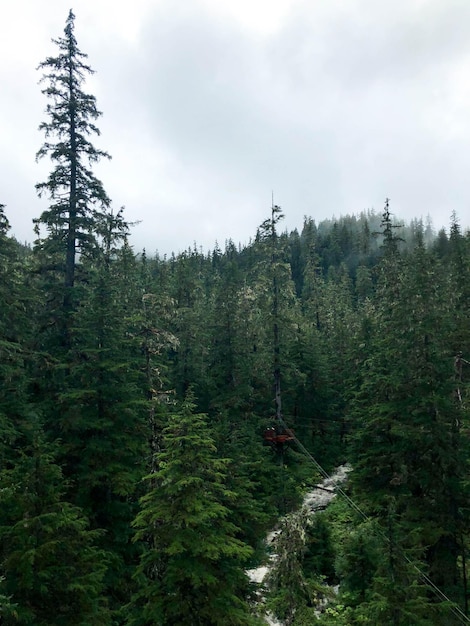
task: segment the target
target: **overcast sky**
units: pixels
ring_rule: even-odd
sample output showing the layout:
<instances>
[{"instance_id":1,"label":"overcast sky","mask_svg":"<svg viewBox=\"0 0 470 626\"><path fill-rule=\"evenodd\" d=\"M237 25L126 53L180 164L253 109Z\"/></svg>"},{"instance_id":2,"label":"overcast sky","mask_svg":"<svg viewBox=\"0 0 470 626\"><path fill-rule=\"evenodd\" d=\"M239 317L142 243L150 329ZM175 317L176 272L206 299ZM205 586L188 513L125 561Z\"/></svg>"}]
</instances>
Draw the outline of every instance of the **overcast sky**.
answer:
<instances>
[{"instance_id":1,"label":"overcast sky","mask_svg":"<svg viewBox=\"0 0 470 626\"><path fill-rule=\"evenodd\" d=\"M40 93L38 64L57 50L50 38L62 36L69 8L76 12L75 31L79 46L96 72L84 89L97 97L102 135L93 142L114 157L95 168L116 208L125 205L128 221L142 220L133 230L132 242L137 250L145 246L149 253L179 251L196 243L206 249L229 238L246 244L269 213L272 193L286 215L285 227L301 229L304 214L320 220L372 208L381 211L385 197L391 197L391 210L402 219L431 215L436 229L448 225L451 212L455 209L463 226L470 226L470 1L464 0L243 0L5 0L0 3L0 197L17 239L33 241L32 220L46 206L35 194L34 184L45 179L52 166L45 160L37 164L34 157L43 140L37 126L45 119L46 98Z\"/></svg>"}]
</instances>

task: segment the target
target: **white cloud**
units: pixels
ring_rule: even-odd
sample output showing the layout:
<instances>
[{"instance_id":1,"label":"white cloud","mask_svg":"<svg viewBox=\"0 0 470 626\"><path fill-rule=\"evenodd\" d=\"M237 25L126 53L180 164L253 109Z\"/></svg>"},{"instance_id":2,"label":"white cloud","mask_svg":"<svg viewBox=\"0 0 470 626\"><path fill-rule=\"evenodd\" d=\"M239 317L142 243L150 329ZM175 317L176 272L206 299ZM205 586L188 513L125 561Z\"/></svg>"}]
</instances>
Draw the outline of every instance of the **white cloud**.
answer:
<instances>
[{"instance_id":1,"label":"white cloud","mask_svg":"<svg viewBox=\"0 0 470 626\"><path fill-rule=\"evenodd\" d=\"M234 20L242 30L247 31L253 35L262 36L272 35L277 32L282 28L283 24L293 10L295 6L300 3L295 0L237 0L237 2L231 2L227 0L203 0L202 3L212 15L218 16L224 20Z\"/></svg>"},{"instance_id":2,"label":"white cloud","mask_svg":"<svg viewBox=\"0 0 470 626\"><path fill-rule=\"evenodd\" d=\"M255 234L256 226L267 216L273 189L276 202L283 206L288 227L301 226L304 213L320 219L370 207L381 208L386 195L391 197L393 210L407 217L432 214L437 226L445 225L453 208L470 225L467 176L470 134L470 73L470 43L465 30L470 18L470 4L461 0L398 0L393 3L359 0L319 2L296 0L226 2L217 0L141 0L125 5L104 0L75 1L77 39L97 73L86 87L99 98L101 136L95 143L111 152L113 160L97 169L116 205L126 204L129 220L143 219L135 231L134 244L167 252L186 248L195 241L209 247L230 237L245 242ZM33 185L44 175L45 164L36 165L33 158L42 140L36 129L43 117L44 103L34 69L46 55L55 52L49 38L61 36L69 7L60 0L20 0L0 7L2 57L9 59L0 70L4 96L0 102L1 133L4 153L0 174L7 213L22 240L28 237L25 223L40 212Z\"/></svg>"}]
</instances>

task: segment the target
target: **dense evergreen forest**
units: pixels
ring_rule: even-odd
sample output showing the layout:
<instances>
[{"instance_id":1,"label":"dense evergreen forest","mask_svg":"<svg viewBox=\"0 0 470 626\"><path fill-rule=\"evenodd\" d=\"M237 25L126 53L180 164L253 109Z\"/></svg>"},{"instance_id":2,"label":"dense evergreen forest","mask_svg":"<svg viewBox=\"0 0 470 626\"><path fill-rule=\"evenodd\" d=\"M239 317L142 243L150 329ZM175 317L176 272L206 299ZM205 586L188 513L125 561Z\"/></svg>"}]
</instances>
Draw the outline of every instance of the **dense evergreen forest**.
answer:
<instances>
[{"instance_id":1,"label":"dense evergreen forest","mask_svg":"<svg viewBox=\"0 0 470 626\"><path fill-rule=\"evenodd\" d=\"M319 466L328 472L344 462L352 466L343 495L297 531L284 531L287 558L267 591L266 605L287 625L449 625L469 623L469 528L470 238L453 214L448 233L418 219L402 225L393 217L388 199L381 214L372 211L322 222L306 217L300 231L283 231L281 208L273 206L247 246L228 241L208 252L193 247L167 258L135 252L124 210L115 211L92 165L107 154L94 146L99 115L95 98L84 91L85 78L92 71L77 45L71 11L62 37L55 41L57 54L40 64L47 119L41 125L46 139L37 156L51 159L51 175L36 187L50 205L35 221L36 240L30 249L9 236L8 207L0 207L0 455L0 613L2 625L240 626L264 623L256 608L256 590L244 572L267 559L264 538L319 479ZM316 612L318 602L327 598L327 610Z\"/></svg>"}]
</instances>

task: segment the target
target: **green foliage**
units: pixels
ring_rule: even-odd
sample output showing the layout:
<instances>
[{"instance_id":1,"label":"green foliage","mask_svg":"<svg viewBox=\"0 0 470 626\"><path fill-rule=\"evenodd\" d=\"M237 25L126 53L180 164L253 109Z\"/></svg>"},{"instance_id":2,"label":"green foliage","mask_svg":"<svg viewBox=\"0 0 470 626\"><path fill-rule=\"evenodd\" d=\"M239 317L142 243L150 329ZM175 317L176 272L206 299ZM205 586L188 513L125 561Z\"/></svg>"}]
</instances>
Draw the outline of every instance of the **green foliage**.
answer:
<instances>
[{"instance_id":1,"label":"green foliage","mask_svg":"<svg viewBox=\"0 0 470 626\"><path fill-rule=\"evenodd\" d=\"M26 434L30 444L24 442L12 469L4 469L0 475L1 510L0 519L0 565L4 578L0 586L0 591L10 598L11 608L1 622L7 624L31 624L36 626L75 624L105 625L109 623L108 612L102 602L103 580L106 569L107 555L96 547L100 532L89 530L87 521L80 510L64 500L62 472L56 462L57 446L46 443L39 427L30 416L31 432Z\"/></svg>"},{"instance_id":2,"label":"green foliage","mask_svg":"<svg viewBox=\"0 0 470 626\"><path fill-rule=\"evenodd\" d=\"M315 543L315 534L318 541L323 539L318 531L319 525L316 520L311 518L311 512L303 507L297 511L286 516L281 520L273 548L275 554L274 561L268 576L268 589L267 608L278 618L287 624L307 624L309 619L315 621L315 610L333 594L325 584L325 577L321 571L326 562L320 559L316 560L312 553L312 543ZM332 553L327 556L332 563Z\"/></svg>"},{"instance_id":3,"label":"green foliage","mask_svg":"<svg viewBox=\"0 0 470 626\"><path fill-rule=\"evenodd\" d=\"M70 318L71 348L54 372L58 406L48 408L48 430L63 439L62 460L69 483L68 497L87 513L93 528L105 530L100 543L103 548L113 553L106 576L110 605L114 610L129 600L132 586L131 578L137 555L131 540L131 523L136 513L141 478L148 469L150 426L148 416L149 408L139 333L137 309L142 297L129 286L138 271L133 255L125 243L127 225L119 212L102 225L102 244L95 254L95 258L83 261L82 268L87 275L87 285L81 289L80 303Z\"/></svg>"},{"instance_id":4,"label":"green foliage","mask_svg":"<svg viewBox=\"0 0 470 626\"><path fill-rule=\"evenodd\" d=\"M9 224L2 205L0 205L0 299L2 303L0 310L0 458L3 463L10 457L18 434L18 429L27 411L27 390L28 378L26 372L27 360L32 358L26 345L31 335L31 325L28 319L28 312L33 294L28 290L24 274L24 267L18 244L8 236Z\"/></svg>"},{"instance_id":5,"label":"green foliage","mask_svg":"<svg viewBox=\"0 0 470 626\"><path fill-rule=\"evenodd\" d=\"M336 584L337 580L336 573L334 568L335 552L330 525L325 517L324 513L320 511L315 514L310 520L307 526L306 531L305 553L303 559L303 569L306 576L320 576L330 585Z\"/></svg>"},{"instance_id":6,"label":"green foliage","mask_svg":"<svg viewBox=\"0 0 470 626\"><path fill-rule=\"evenodd\" d=\"M280 466L277 454L267 446L263 446L263 441L259 433L261 420L253 415L248 415L243 421L232 416L224 418L220 415L218 423L213 425L219 456L231 458L230 471L227 475L225 483L228 488L237 494L237 498L229 504L233 521L239 529L239 537L255 550L249 562L254 565L264 554L264 538L269 529L276 523L279 513L281 495L284 502L289 494L289 501L297 496L297 492L295 479L285 467Z\"/></svg>"},{"instance_id":7,"label":"green foliage","mask_svg":"<svg viewBox=\"0 0 470 626\"><path fill-rule=\"evenodd\" d=\"M458 418L453 400L454 378L451 359L443 339L449 336L450 320L446 290L439 267L420 244L407 260L399 259L396 247L390 239L382 264L378 287L379 297L374 322L374 336L369 357L365 364L363 382L354 402L358 425L354 440L354 456L355 470L352 475L355 491L368 512L376 516L389 543L389 551L397 550L393 566L379 565L371 585L373 595L369 600L370 609L377 619L387 619L394 623L407 623L413 613L418 616L417 602L423 616L430 611L425 591L413 582L416 577L412 571L398 571L398 564L403 564L403 559L410 559L450 596L457 600L460 574L457 564L459 526L462 522L464 495L461 480L463 453L457 426ZM401 599L398 591L408 587L410 591Z\"/></svg>"},{"instance_id":8,"label":"green foliage","mask_svg":"<svg viewBox=\"0 0 470 626\"><path fill-rule=\"evenodd\" d=\"M37 154L37 159L49 155L57 165L46 182L39 183L36 187L40 195L45 192L57 203L43 214L39 221L45 223L54 234L54 239L59 239L62 225L73 226L81 241L85 241L90 234L91 218L97 216L90 210L90 203L97 202L107 207L109 202L101 183L86 166L84 162L93 163L104 157L109 158L108 154L94 147L88 139L89 134L100 135L99 130L94 123L101 114L96 108L96 100L94 96L83 92L81 88L87 74L92 75L93 71L84 61L88 56L79 50L74 33L74 14L70 10L64 32L65 36L53 41L59 49L59 55L55 57L48 57L38 68L46 71L41 80L47 82L47 87L42 91L51 101L47 106L46 111L50 119L40 125L46 137L56 136L59 140L53 143L47 140ZM64 203L62 199L64 188L68 192ZM54 226L59 227L59 233L54 230Z\"/></svg>"},{"instance_id":9,"label":"green foliage","mask_svg":"<svg viewBox=\"0 0 470 626\"><path fill-rule=\"evenodd\" d=\"M224 485L231 461L219 457L205 415L194 413L194 403L188 397L178 413L169 416L163 439L163 452L159 455L157 471L146 478L150 490L141 500L142 509L135 520L136 540L142 543L144 549L136 575L139 589L135 596L133 610L136 616L130 619L130 624L195 625L249 624L252 620L244 596L247 591L247 580L242 568L250 557L251 549L238 538L238 529L231 519L230 506L237 496Z\"/></svg>"},{"instance_id":10,"label":"green foliage","mask_svg":"<svg viewBox=\"0 0 470 626\"><path fill-rule=\"evenodd\" d=\"M94 72L84 61L88 56L79 50L74 33L74 14L70 9L63 37L53 41L60 51L56 57L48 57L38 68L45 71L41 82L47 82L43 92L49 100L46 110L49 120L40 124L40 130L44 131L46 140L37 154L37 159L49 156L55 165L47 180L36 185L39 196L46 194L52 203L35 222L37 235L36 254L40 272L47 275L47 287L55 301L52 309L57 309L57 316L62 306L65 317L61 319L62 333L67 327L67 312L74 308L76 294L73 290L76 274L76 258L77 250L83 257L92 252L96 244L98 221L111 204L101 182L93 173L91 166L102 158L110 158L107 153L94 147L89 139L90 135L100 135L95 122L101 114L97 109L95 96L83 92L82 86L86 76ZM48 236L41 238L40 226L45 227ZM62 291L57 289L57 282L61 283Z\"/></svg>"}]
</instances>

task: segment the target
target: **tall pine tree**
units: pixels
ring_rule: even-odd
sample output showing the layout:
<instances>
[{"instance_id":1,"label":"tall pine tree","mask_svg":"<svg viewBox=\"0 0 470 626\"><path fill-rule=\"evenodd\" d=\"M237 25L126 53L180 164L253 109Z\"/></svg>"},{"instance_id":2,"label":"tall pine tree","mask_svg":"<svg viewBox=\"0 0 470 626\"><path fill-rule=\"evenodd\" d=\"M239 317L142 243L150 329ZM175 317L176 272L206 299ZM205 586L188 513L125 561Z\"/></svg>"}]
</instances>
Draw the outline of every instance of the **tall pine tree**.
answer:
<instances>
[{"instance_id":1,"label":"tall pine tree","mask_svg":"<svg viewBox=\"0 0 470 626\"><path fill-rule=\"evenodd\" d=\"M79 50L74 33L74 15L71 9L67 19L63 37L53 41L60 51L57 56L47 58L38 67L45 71L41 80L47 86L42 90L49 100L46 110L49 119L40 125L40 130L44 131L46 141L36 155L38 159L49 156L55 165L47 180L36 185L39 196L47 195L52 203L36 222L40 235L40 226L45 226L48 236L38 241L39 247L45 257L44 262L61 276L63 281L62 304L66 313L73 307L72 291L76 277L77 253L86 254L95 241L96 218L109 206L110 202L101 182L93 173L91 165L102 158L110 158L107 153L95 147L90 140L90 136L100 134L95 122L101 114L97 108L95 96L86 93L81 89L86 77L94 72L85 61L87 55Z\"/></svg>"}]
</instances>

